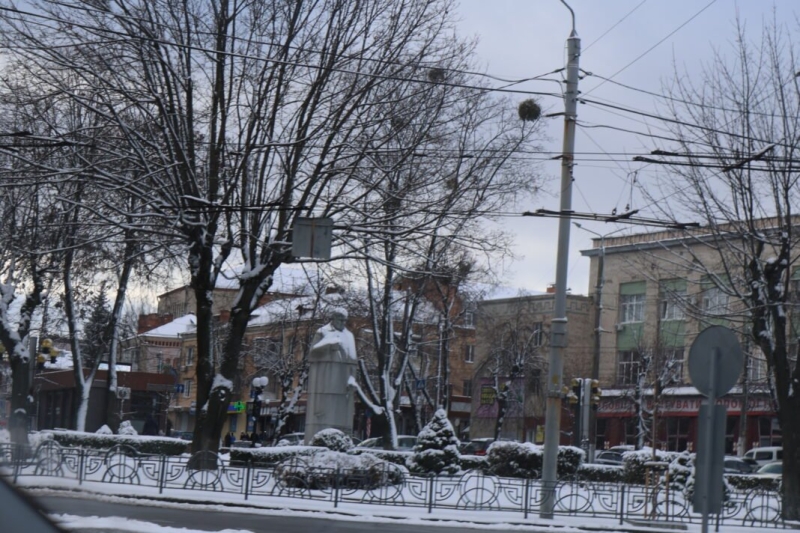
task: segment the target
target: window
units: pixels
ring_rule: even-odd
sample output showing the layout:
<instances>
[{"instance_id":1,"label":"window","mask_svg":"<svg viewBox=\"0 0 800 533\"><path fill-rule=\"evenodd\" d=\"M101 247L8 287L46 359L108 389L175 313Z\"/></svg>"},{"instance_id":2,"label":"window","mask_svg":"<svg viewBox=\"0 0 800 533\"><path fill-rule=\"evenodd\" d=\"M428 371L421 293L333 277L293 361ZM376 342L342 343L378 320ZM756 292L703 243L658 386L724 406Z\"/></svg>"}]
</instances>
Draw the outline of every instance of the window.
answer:
<instances>
[{"instance_id":1,"label":"window","mask_svg":"<svg viewBox=\"0 0 800 533\"><path fill-rule=\"evenodd\" d=\"M254 360L257 368L268 368L274 365L280 359L283 349L282 339L278 338L269 338L264 337L254 339Z\"/></svg>"},{"instance_id":2,"label":"window","mask_svg":"<svg viewBox=\"0 0 800 533\"><path fill-rule=\"evenodd\" d=\"M183 397L186 398L190 398L191 396L191 392L193 380L189 379L185 379L187 380L184 380L184 386Z\"/></svg>"},{"instance_id":3,"label":"window","mask_svg":"<svg viewBox=\"0 0 800 533\"><path fill-rule=\"evenodd\" d=\"M464 361L467 363L474 363L474 345L465 345L464 356Z\"/></svg>"},{"instance_id":4,"label":"window","mask_svg":"<svg viewBox=\"0 0 800 533\"><path fill-rule=\"evenodd\" d=\"M686 298L686 294L684 290L683 292L668 292L663 294L660 303L660 308L661 320L683 320L685 316L684 317L683 303Z\"/></svg>"},{"instance_id":5,"label":"window","mask_svg":"<svg viewBox=\"0 0 800 533\"><path fill-rule=\"evenodd\" d=\"M673 383L681 383L683 380L684 352L684 347L678 348L668 348L663 351L664 355L664 369L669 371L669 375Z\"/></svg>"},{"instance_id":6,"label":"window","mask_svg":"<svg viewBox=\"0 0 800 533\"><path fill-rule=\"evenodd\" d=\"M537 347L542 346L543 342L543 322L538 322L533 324L533 328L532 339L531 345Z\"/></svg>"},{"instance_id":7,"label":"window","mask_svg":"<svg viewBox=\"0 0 800 533\"><path fill-rule=\"evenodd\" d=\"M190 367L194 365L194 355L193 348L195 348L191 346L186 348L185 362L185 366Z\"/></svg>"},{"instance_id":8,"label":"window","mask_svg":"<svg viewBox=\"0 0 800 533\"><path fill-rule=\"evenodd\" d=\"M702 309L705 314L714 316L725 315L728 310L728 295L722 291L719 287L711 286L704 291L702 301Z\"/></svg>"},{"instance_id":9,"label":"window","mask_svg":"<svg viewBox=\"0 0 800 533\"><path fill-rule=\"evenodd\" d=\"M463 381L462 394L463 396L467 396L471 397L472 395L472 381L470 380L465 380Z\"/></svg>"},{"instance_id":10,"label":"window","mask_svg":"<svg viewBox=\"0 0 800 533\"><path fill-rule=\"evenodd\" d=\"M463 321L463 327L467 328L471 328L471 329L475 327L475 313L474 308L470 307L464 312Z\"/></svg>"},{"instance_id":11,"label":"window","mask_svg":"<svg viewBox=\"0 0 800 533\"><path fill-rule=\"evenodd\" d=\"M751 354L746 360L746 364L748 365L748 380L752 383L767 382L767 363L762 351L757 347L753 347Z\"/></svg>"},{"instance_id":12,"label":"window","mask_svg":"<svg viewBox=\"0 0 800 533\"><path fill-rule=\"evenodd\" d=\"M634 351L620 351L618 359L618 369L617 382L621 385L632 385L637 382L640 369L640 356L638 352Z\"/></svg>"},{"instance_id":13,"label":"window","mask_svg":"<svg viewBox=\"0 0 800 533\"><path fill-rule=\"evenodd\" d=\"M672 417L667 419L667 449L670 451L683 451L687 449L687 446L689 434L690 418L686 417Z\"/></svg>"},{"instance_id":14,"label":"window","mask_svg":"<svg viewBox=\"0 0 800 533\"><path fill-rule=\"evenodd\" d=\"M620 322L623 323L642 322L644 319L645 294L624 294L620 296Z\"/></svg>"}]
</instances>

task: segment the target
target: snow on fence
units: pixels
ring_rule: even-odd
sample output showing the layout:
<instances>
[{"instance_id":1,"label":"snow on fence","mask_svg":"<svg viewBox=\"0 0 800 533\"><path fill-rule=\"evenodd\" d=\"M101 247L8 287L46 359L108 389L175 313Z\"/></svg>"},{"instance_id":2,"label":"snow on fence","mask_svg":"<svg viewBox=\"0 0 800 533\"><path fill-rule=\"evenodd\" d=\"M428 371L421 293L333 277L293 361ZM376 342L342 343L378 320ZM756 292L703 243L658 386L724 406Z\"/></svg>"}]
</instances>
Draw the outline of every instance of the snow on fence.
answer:
<instances>
[{"instance_id":1,"label":"snow on fence","mask_svg":"<svg viewBox=\"0 0 800 533\"><path fill-rule=\"evenodd\" d=\"M502 477L475 470L452 476L413 476L404 467L373 457L356 456L340 457L329 451L326 459L312 456L295 456L273 464L233 461L227 457L209 454L201 464L217 467L203 470L188 469L189 456L145 455L124 444L105 450L65 447L49 439L34 449L0 443L0 473L16 480L24 476L57 477L77 480L78 484L90 482L125 484L146 487L175 496L182 490L201 490L240 494L245 501L251 498L299 498L330 502L334 508L344 503L354 503L425 508L430 512L441 509L519 512L525 517L537 513L546 492L540 480ZM628 520L652 520L691 523L700 522L700 516L692 511L683 491L663 486L656 488L633 484L597 482L576 479L556 483L555 515L615 518L621 524ZM763 528L792 527L780 520L781 508L779 493L762 488L748 490L730 490L722 512L717 518L718 523Z\"/></svg>"}]
</instances>

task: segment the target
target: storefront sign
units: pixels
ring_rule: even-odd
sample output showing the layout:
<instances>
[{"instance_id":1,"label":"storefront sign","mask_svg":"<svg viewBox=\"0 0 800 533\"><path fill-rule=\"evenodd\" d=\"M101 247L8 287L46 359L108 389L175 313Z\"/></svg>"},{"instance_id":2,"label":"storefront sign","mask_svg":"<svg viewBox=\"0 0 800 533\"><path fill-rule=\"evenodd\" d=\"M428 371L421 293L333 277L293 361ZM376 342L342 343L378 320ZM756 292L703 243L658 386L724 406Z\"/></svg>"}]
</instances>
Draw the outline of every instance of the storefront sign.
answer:
<instances>
[{"instance_id":1,"label":"storefront sign","mask_svg":"<svg viewBox=\"0 0 800 533\"><path fill-rule=\"evenodd\" d=\"M241 401L236 401L238 402L233 402L228 405L228 413L240 413L245 411L246 409L246 405L245 403Z\"/></svg>"},{"instance_id":2,"label":"storefront sign","mask_svg":"<svg viewBox=\"0 0 800 533\"><path fill-rule=\"evenodd\" d=\"M658 405L659 412L666 416L673 416L697 414L704 398L700 396L685 397L669 396L660 397ZM629 396L602 398L598 408L598 415L633 415L635 411L634 397ZM772 406L768 397L750 397L748 401L747 413L751 415L762 414L773 414ZM728 416L741 413L741 397L722 397L716 403L726 406ZM648 411L653 409L653 398L645 398L645 405Z\"/></svg>"}]
</instances>

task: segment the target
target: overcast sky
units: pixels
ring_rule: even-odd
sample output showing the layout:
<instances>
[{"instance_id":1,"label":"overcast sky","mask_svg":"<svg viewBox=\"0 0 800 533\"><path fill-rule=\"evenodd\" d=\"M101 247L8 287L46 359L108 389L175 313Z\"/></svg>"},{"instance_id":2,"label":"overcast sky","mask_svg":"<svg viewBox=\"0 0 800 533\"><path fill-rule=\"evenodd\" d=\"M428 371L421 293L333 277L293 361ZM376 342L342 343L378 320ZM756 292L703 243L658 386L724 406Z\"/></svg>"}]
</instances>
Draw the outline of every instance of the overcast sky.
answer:
<instances>
[{"instance_id":1,"label":"overcast sky","mask_svg":"<svg viewBox=\"0 0 800 533\"><path fill-rule=\"evenodd\" d=\"M576 29L582 41L581 69L633 87L663 94L677 67L695 81L716 52L729 57L734 47L736 17L745 22L751 41L759 40L762 25L776 19L797 28L800 2L788 0L568 0L576 15ZM570 13L559 0L459 0L460 34L479 37L478 58L488 73L509 79L521 79L544 74L565 66L565 43L571 28ZM656 216L646 205L636 187L653 187L655 170L630 161L633 155L644 154L656 147L654 140L600 128L578 128L576 143L577 158L602 160L579 162L574 171L573 210L580 212L609 213L614 209L641 209L641 216ZM516 235L515 253L521 258L506 270L506 283L519 288L540 292L555 280L556 219L505 217L502 223ZM583 96L651 112L664 106L658 99L587 75L578 86ZM591 233L572 226L568 284L575 294L589 293L588 262L578 251L591 247ZM582 104L578 109L578 122L596 125L609 125L642 131L659 124L636 115L623 116ZM528 206L519 206L519 210L543 208L559 209L558 186L561 164L557 161L536 162L548 180L550 195L539 196ZM550 119L545 150L558 152L561 148L563 118ZM583 226L598 233L643 231L639 226L631 230L615 225L587 222ZM530 91L560 91L557 83L538 81L515 86ZM551 112L563 111L563 100L542 97L542 106ZM631 173L641 168L635 187L631 187ZM514 96L519 102L527 96ZM593 152L600 155L579 154Z\"/></svg>"}]
</instances>

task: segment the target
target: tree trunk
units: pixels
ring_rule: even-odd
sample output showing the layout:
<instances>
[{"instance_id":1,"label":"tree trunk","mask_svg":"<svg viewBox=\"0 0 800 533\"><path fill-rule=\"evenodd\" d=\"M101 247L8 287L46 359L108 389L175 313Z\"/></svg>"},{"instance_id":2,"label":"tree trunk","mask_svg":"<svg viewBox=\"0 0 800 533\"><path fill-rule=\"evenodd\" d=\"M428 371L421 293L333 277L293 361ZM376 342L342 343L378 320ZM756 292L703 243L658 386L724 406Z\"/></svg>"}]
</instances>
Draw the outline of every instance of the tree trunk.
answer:
<instances>
[{"instance_id":1,"label":"tree trunk","mask_svg":"<svg viewBox=\"0 0 800 533\"><path fill-rule=\"evenodd\" d=\"M30 366L32 362L20 357L12 357L11 362L12 375L11 416L9 422L9 427L11 442L17 445L28 446L28 416L27 412L29 407L28 397L30 389ZM10 354L14 353L14 347L9 345L8 349Z\"/></svg>"},{"instance_id":2,"label":"tree trunk","mask_svg":"<svg viewBox=\"0 0 800 533\"><path fill-rule=\"evenodd\" d=\"M782 492L782 502L783 518L787 520L800 521L800 458L797 453L783 453ZM781 410L781 425L783 446L784 450L800 450L800 419L797 415L800 411L800 399L796 394L790 398Z\"/></svg>"}]
</instances>

